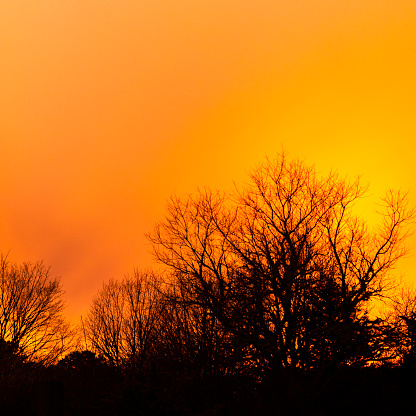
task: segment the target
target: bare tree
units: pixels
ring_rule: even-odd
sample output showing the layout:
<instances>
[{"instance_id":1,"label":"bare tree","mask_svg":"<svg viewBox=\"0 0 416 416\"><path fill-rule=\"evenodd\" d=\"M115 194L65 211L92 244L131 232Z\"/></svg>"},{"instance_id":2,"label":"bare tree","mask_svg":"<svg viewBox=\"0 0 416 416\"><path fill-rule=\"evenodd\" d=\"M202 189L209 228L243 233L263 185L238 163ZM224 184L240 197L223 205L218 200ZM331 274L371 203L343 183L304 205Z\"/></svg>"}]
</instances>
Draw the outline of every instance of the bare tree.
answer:
<instances>
[{"instance_id":1,"label":"bare tree","mask_svg":"<svg viewBox=\"0 0 416 416\"><path fill-rule=\"evenodd\" d=\"M167 219L158 225L149 237L153 244L156 258L172 271L172 277L189 302L207 308L218 320L226 331L231 332L250 353L250 359L269 367L319 368L323 365L362 364L371 360L384 358L386 352L382 340L386 329L380 320L371 320L368 315L370 300L383 295L391 283L390 274L399 258L405 254L406 227L413 217L413 211L407 209L405 196L388 192L381 227L370 232L363 221L353 215L352 207L365 193L358 180L350 183L333 174L320 178L313 169L298 161L288 162L283 154L274 161L268 161L250 175L251 183L228 197L208 190L184 201L174 197L169 201Z\"/></svg>"},{"instance_id":2,"label":"bare tree","mask_svg":"<svg viewBox=\"0 0 416 416\"><path fill-rule=\"evenodd\" d=\"M39 361L45 364L52 363L68 349L71 333L69 325L65 321L62 314L64 307L62 297L63 293L59 279L51 277L49 271L42 262L33 263L24 263L20 265L10 263L5 256L0 256L0 339L7 341L18 346L19 350L29 359Z\"/></svg>"},{"instance_id":3,"label":"bare tree","mask_svg":"<svg viewBox=\"0 0 416 416\"><path fill-rule=\"evenodd\" d=\"M85 321L84 326L87 338L93 351L103 356L112 364L118 368L127 367L144 368L151 354L158 335L157 328L161 305L160 298L160 280L153 272L143 272L135 271L133 277L127 277L121 281L111 280L103 285L102 289L95 298Z\"/></svg>"}]
</instances>

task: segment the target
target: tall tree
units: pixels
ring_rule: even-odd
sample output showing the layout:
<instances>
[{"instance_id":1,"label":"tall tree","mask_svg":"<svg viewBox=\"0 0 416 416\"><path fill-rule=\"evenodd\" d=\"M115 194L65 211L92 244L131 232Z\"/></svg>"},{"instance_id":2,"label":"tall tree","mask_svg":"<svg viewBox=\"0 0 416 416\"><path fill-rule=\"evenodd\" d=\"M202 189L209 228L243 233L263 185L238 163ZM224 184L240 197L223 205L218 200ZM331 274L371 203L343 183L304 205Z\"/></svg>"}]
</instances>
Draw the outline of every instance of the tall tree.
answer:
<instances>
[{"instance_id":1,"label":"tall tree","mask_svg":"<svg viewBox=\"0 0 416 416\"><path fill-rule=\"evenodd\" d=\"M186 296L189 303L206 307L247 351L248 360L268 368L275 367L291 367L311 369L329 365L360 364L386 357L385 339L387 329L383 322L369 318L369 306L372 299L383 296L391 283L390 274L399 258L405 254L406 227L414 215L407 207L406 198L399 193L389 192L384 200L385 208L379 228L370 231L364 222L353 214L352 207L364 194L365 190L358 181L348 182L333 174L320 178L313 169L298 161L289 161L282 155L275 160L267 162L251 174L249 185L228 196L207 190L185 200L171 198L166 219L157 225L149 237L153 244L156 258L170 269L175 283Z\"/></svg>"}]
</instances>

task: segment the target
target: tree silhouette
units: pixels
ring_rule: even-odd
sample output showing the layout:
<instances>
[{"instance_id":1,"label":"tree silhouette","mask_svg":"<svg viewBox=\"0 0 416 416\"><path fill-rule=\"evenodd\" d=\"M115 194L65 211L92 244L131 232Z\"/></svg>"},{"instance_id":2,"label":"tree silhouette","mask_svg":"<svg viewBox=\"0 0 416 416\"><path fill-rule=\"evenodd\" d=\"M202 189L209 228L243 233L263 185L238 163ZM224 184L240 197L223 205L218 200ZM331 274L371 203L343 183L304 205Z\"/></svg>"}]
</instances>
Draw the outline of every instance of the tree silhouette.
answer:
<instances>
[{"instance_id":1,"label":"tree silhouette","mask_svg":"<svg viewBox=\"0 0 416 416\"><path fill-rule=\"evenodd\" d=\"M222 326L222 330L233 335L240 348L246 351L244 362L266 369L288 367L304 369L316 369L350 364L363 365L370 361L392 358L387 347L390 327L378 319L370 319L369 311L372 300L383 296L391 286L391 272L399 258L405 254L406 227L413 216L413 211L408 209L406 199L402 194L389 192L384 200L381 225L372 232L361 219L353 215L352 207L363 196L365 191L358 181L348 182L333 174L321 179L313 169L298 161L290 162L282 154L274 161L268 161L250 175L250 185L228 196L206 190L183 201L176 197L170 200L165 221L157 225L150 237L156 258L171 270L171 277L189 304L206 308Z\"/></svg>"},{"instance_id":2,"label":"tree silhouette","mask_svg":"<svg viewBox=\"0 0 416 416\"><path fill-rule=\"evenodd\" d=\"M90 348L96 353L103 356L111 364L118 368L124 367L141 369L145 368L157 338L157 324L162 305L160 291L160 280L153 272L143 272L135 271L133 277L127 277L121 281L111 280L105 283L93 302L84 325L87 338L90 344Z\"/></svg>"},{"instance_id":3,"label":"tree silhouette","mask_svg":"<svg viewBox=\"0 0 416 416\"><path fill-rule=\"evenodd\" d=\"M218 320L206 306L189 303L185 293L179 291L177 287L166 286L163 292L163 299L164 305L159 322L159 337L157 345L157 358L177 374L190 374L197 377L207 377L234 373L237 361L237 355L242 352L236 349L233 334L227 332Z\"/></svg>"},{"instance_id":4,"label":"tree silhouette","mask_svg":"<svg viewBox=\"0 0 416 416\"><path fill-rule=\"evenodd\" d=\"M42 262L34 263L25 263L18 265L8 262L6 257L0 256L0 339L7 341L18 348L18 351L24 353L27 359L49 364L53 362L69 348L71 332L69 326L65 321L63 315L64 304L62 298L62 290L59 280L51 277L49 271Z\"/></svg>"},{"instance_id":5,"label":"tree silhouette","mask_svg":"<svg viewBox=\"0 0 416 416\"><path fill-rule=\"evenodd\" d=\"M416 291L414 287L410 285L401 285L392 298L390 304L390 308L386 310L384 318L395 330L396 341L392 348L396 349L396 354L402 363L412 366L412 367L416 365Z\"/></svg>"}]
</instances>

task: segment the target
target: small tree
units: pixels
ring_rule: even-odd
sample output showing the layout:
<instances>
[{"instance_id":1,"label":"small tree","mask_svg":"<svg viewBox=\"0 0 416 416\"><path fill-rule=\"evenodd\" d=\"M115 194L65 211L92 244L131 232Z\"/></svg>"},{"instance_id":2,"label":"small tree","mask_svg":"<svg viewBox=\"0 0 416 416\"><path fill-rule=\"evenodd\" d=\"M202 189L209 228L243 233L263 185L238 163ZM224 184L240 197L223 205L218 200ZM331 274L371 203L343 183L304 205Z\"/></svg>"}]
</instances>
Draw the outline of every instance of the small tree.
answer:
<instances>
[{"instance_id":1,"label":"small tree","mask_svg":"<svg viewBox=\"0 0 416 416\"><path fill-rule=\"evenodd\" d=\"M154 273L135 271L133 277L127 277L121 281L111 280L103 285L102 289L95 298L85 321L84 326L87 338L93 351L107 359L110 363L118 368L126 367L144 369L151 354L158 336L157 329L157 324L162 303L160 301L160 280Z\"/></svg>"},{"instance_id":2,"label":"small tree","mask_svg":"<svg viewBox=\"0 0 416 416\"><path fill-rule=\"evenodd\" d=\"M414 366L416 362L416 289L410 285L404 285L397 290L394 296L393 295L387 309L385 309L385 320L389 321L391 326L395 328L396 344L395 342L396 356L405 364Z\"/></svg>"},{"instance_id":3,"label":"small tree","mask_svg":"<svg viewBox=\"0 0 416 416\"><path fill-rule=\"evenodd\" d=\"M62 297L63 293L59 279L51 278L49 270L42 262L33 263L24 263L20 265L10 263L5 256L0 256L0 339L7 341L16 346L29 360L33 360L48 364L52 363L67 350L71 334L69 326L65 321L62 314L64 307Z\"/></svg>"}]
</instances>

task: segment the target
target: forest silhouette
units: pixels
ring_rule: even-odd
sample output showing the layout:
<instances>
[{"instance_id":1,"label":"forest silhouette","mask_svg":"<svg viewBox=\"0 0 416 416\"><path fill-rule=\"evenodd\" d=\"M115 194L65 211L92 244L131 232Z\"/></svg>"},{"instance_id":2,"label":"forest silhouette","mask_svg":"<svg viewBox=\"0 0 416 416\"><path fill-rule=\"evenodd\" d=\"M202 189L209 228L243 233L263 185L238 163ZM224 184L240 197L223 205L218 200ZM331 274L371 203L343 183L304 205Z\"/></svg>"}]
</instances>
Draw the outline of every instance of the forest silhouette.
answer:
<instances>
[{"instance_id":1,"label":"forest silhouette","mask_svg":"<svg viewBox=\"0 0 416 416\"><path fill-rule=\"evenodd\" d=\"M63 415L285 415L416 414L416 400L414 396L416 360L416 292L393 275L396 264L407 253L406 242L415 214L404 193L388 190L379 207L380 224L371 228L354 211L354 207L366 194L359 180L348 181L333 173L320 177L313 168L298 160L290 161L284 153L251 172L248 184L228 194L205 189L185 198L172 197L168 202L166 216L148 235L156 258L164 271L137 270L122 279L106 281L92 301L89 312L76 327L69 325L64 316L63 291L59 279L52 278L43 263L16 265L2 255L0 266L0 414Z\"/></svg>"}]
</instances>

